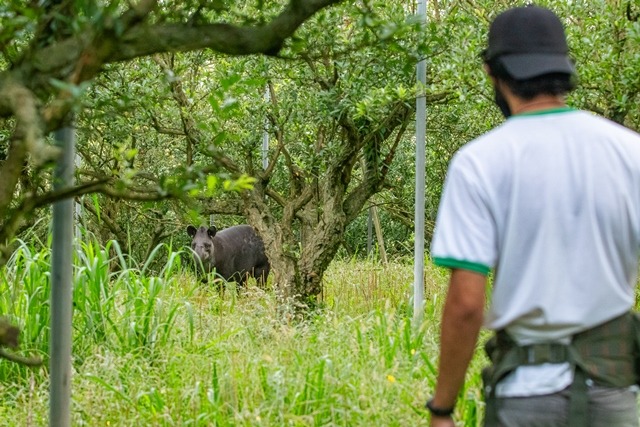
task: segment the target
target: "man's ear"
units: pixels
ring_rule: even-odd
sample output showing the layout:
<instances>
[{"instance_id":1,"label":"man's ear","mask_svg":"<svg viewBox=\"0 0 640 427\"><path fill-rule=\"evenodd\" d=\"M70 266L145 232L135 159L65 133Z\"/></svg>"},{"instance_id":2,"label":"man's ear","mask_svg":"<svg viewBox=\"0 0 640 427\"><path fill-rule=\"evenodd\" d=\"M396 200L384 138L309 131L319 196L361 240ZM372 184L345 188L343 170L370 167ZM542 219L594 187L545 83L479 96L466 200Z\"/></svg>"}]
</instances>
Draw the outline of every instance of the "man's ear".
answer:
<instances>
[{"instance_id":1,"label":"man's ear","mask_svg":"<svg viewBox=\"0 0 640 427\"><path fill-rule=\"evenodd\" d=\"M492 71L489 65L490 64L484 63L483 67L488 76L495 80L495 78L492 73Z\"/></svg>"}]
</instances>

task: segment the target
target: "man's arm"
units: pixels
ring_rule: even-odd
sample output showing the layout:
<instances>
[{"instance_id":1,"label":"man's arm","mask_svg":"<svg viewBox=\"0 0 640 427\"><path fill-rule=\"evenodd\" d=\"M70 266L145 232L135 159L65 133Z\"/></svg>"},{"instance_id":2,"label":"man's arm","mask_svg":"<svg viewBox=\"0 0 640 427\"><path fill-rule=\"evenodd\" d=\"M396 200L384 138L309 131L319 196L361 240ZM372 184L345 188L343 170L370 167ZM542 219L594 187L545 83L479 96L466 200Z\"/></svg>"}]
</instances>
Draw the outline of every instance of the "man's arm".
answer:
<instances>
[{"instance_id":1,"label":"man's arm","mask_svg":"<svg viewBox=\"0 0 640 427\"><path fill-rule=\"evenodd\" d=\"M451 275L441 325L439 372L435 392L432 403L436 408L449 408L454 406L458 394L464 382L466 371L474 352L478 336L483 320L485 297L485 290L487 279L485 275L467 270L453 269ZM432 416L432 426L442 426L453 425L450 417L438 417Z\"/></svg>"}]
</instances>

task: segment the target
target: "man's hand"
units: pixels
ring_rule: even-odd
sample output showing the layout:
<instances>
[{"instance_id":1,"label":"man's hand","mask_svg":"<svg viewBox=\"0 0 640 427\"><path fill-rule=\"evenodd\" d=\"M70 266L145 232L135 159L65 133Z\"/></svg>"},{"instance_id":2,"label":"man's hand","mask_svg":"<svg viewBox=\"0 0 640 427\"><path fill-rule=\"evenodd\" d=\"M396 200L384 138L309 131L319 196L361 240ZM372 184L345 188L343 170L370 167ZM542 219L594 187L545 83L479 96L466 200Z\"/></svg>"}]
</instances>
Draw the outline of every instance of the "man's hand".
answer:
<instances>
[{"instance_id":1,"label":"man's hand","mask_svg":"<svg viewBox=\"0 0 640 427\"><path fill-rule=\"evenodd\" d=\"M454 269L451 274L441 325L439 367L438 377L432 404L438 408L450 408L455 406L456 399L463 384L467 368L474 352L479 332L483 321L485 298L486 276L472 271L458 269ZM439 417L433 416L431 426L454 426L453 420L449 417Z\"/></svg>"},{"instance_id":2,"label":"man's hand","mask_svg":"<svg viewBox=\"0 0 640 427\"><path fill-rule=\"evenodd\" d=\"M455 427L455 423L451 417L444 417L432 416L430 426L433 427Z\"/></svg>"}]
</instances>

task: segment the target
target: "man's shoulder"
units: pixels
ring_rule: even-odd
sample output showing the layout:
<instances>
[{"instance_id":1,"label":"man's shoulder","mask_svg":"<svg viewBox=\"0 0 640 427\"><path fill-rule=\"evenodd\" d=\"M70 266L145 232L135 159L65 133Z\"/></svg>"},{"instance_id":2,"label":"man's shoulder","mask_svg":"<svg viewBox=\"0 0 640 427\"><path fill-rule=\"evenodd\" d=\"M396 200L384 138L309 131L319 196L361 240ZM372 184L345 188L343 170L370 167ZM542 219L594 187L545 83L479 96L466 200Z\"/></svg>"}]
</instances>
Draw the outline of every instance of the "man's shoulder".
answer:
<instances>
[{"instance_id":1,"label":"man's shoulder","mask_svg":"<svg viewBox=\"0 0 640 427\"><path fill-rule=\"evenodd\" d=\"M510 119L472 140L461 148L458 153L463 157L467 156L474 157L492 153L502 149L505 145L509 145L535 135L539 132L544 132L548 125L557 130L564 128L570 133L582 133L589 134L595 137L598 133L605 135L616 136L623 139L640 142L640 134L634 130L604 117L588 111L575 109L563 112L556 115L534 115L523 117L514 117Z\"/></svg>"},{"instance_id":2,"label":"man's shoulder","mask_svg":"<svg viewBox=\"0 0 640 427\"><path fill-rule=\"evenodd\" d=\"M490 150L498 145L507 143L520 135L519 125L512 120L506 120L506 121L478 136L464 145L460 151L470 151L471 153L486 150Z\"/></svg>"},{"instance_id":3,"label":"man's shoulder","mask_svg":"<svg viewBox=\"0 0 640 427\"><path fill-rule=\"evenodd\" d=\"M483 158L494 153L498 153L502 151L501 147L509 142L516 137L517 133L507 122L496 127L473 139L459 149L454 159L460 162L468 162Z\"/></svg>"},{"instance_id":4,"label":"man's shoulder","mask_svg":"<svg viewBox=\"0 0 640 427\"><path fill-rule=\"evenodd\" d=\"M636 131L627 127L608 118L586 110L574 110L566 124L566 125L577 130L594 130L601 129L605 132L619 133L620 135L624 135L632 139L640 139L640 134Z\"/></svg>"}]
</instances>

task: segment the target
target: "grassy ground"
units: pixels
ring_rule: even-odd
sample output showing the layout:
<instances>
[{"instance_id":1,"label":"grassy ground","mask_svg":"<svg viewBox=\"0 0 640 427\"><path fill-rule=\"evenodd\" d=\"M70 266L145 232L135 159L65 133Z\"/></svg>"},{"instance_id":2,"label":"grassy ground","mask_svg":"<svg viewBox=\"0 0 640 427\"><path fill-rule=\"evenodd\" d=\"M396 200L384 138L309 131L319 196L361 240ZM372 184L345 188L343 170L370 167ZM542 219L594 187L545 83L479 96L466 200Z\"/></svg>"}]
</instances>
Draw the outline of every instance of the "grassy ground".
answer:
<instances>
[{"instance_id":1,"label":"grassy ground","mask_svg":"<svg viewBox=\"0 0 640 427\"><path fill-rule=\"evenodd\" d=\"M413 426L428 425L423 405L434 385L439 320L447 272L427 266L425 284L427 300L423 325L415 331L411 326L413 266L397 262L387 266L365 261L335 261L325 276L323 308L301 321L278 309L273 293L252 287L238 296L231 292L220 293L200 283L181 267L179 256L171 256L164 270L158 276L148 275L144 267L116 258L121 269L113 274L109 268L114 262L106 253L119 252L117 247L103 248L89 244L80 251L75 277L72 422L73 426ZM24 327L23 349L46 356L48 352L49 251L23 244L0 275L0 310ZM0 426L43 426L48 424L48 369L31 369L4 362L0 362ZM477 356L457 413L460 425L477 426L481 408L479 371L482 357Z\"/></svg>"}]
</instances>

